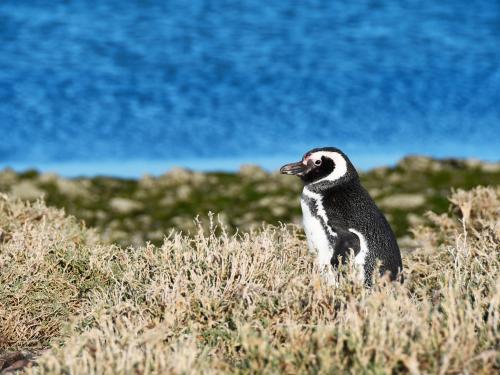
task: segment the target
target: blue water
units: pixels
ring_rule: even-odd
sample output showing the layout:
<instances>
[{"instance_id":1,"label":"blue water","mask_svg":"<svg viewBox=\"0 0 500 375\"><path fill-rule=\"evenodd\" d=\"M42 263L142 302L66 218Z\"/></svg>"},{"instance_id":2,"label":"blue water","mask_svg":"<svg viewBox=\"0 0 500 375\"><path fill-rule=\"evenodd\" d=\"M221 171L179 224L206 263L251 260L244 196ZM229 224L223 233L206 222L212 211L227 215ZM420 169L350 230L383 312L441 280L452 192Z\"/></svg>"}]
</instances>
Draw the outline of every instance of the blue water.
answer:
<instances>
[{"instance_id":1,"label":"blue water","mask_svg":"<svg viewBox=\"0 0 500 375\"><path fill-rule=\"evenodd\" d=\"M2 0L0 8L0 166L51 168L68 175L101 173L132 174L161 171L163 165L184 165L197 169L231 169L241 162L255 162L271 168L297 157L312 146L333 145L344 148L362 168L391 162L408 153L500 160L500 2L491 0L321 1L271 1L267 0L211 1L117 1L42 1Z\"/></svg>"}]
</instances>

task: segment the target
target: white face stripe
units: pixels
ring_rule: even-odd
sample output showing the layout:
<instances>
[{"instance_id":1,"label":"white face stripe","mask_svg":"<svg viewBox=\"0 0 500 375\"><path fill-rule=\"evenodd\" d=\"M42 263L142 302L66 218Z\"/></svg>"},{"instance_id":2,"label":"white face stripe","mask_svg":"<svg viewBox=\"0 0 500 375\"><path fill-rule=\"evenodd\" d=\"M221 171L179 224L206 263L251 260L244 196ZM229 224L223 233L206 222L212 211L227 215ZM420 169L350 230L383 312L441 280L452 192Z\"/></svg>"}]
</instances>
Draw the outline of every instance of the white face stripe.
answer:
<instances>
[{"instance_id":1,"label":"white face stripe","mask_svg":"<svg viewBox=\"0 0 500 375\"><path fill-rule=\"evenodd\" d=\"M335 164L335 167L331 173L323 178L311 184L315 184L324 181L334 181L344 176L347 172L347 163L345 159L342 155L337 152L327 151L319 151L313 153L305 158L304 161L306 164L308 160L321 160L322 156L332 159Z\"/></svg>"}]
</instances>

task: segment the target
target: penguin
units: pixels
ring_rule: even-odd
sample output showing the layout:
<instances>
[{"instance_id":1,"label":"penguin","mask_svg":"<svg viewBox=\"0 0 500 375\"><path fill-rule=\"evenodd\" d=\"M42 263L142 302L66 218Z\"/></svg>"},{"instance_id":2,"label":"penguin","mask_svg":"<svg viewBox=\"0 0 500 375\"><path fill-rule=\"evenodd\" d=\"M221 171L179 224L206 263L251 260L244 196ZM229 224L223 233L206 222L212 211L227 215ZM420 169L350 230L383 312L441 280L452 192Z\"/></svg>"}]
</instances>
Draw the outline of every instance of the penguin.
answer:
<instances>
[{"instance_id":1,"label":"penguin","mask_svg":"<svg viewBox=\"0 0 500 375\"><path fill-rule=\"evenodd\" d=\"M366 285L371 285L373 273L379 262L381 275L388 273L391 280L399 279L403 268L400 251L394 233L385 217L361 183L357 171L345 153L334 147L324 147L310 150L303 157L301 161L284 165L279 171L283 174L300 176L304 184L301 200L304 227L309 249L317 255L318 264L331 270L337 268L341 262L347 262L352 251L354 256L353 260L360 273L360 277Z\"/></svg>"}]
</instances>

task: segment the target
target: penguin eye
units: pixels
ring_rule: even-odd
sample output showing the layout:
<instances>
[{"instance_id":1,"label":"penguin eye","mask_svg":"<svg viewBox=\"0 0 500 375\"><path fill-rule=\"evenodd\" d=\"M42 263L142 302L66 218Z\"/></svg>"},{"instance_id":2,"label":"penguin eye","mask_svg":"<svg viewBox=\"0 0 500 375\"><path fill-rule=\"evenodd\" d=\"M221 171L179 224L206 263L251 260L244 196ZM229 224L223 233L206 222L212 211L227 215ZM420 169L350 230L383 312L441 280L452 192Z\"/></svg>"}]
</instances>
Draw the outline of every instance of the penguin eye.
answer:
<instances>
[{"instance_id":1,"label":"penguin eye","mask_svg":"<svg viewBox=\"0 0 500 375\"><path fill-rule=\"evenodd\" d=\"M319 160L315 160L314 164L317 166L321 165L322 162L321 159L317 159Z\"/></svg>"}]
</instances>

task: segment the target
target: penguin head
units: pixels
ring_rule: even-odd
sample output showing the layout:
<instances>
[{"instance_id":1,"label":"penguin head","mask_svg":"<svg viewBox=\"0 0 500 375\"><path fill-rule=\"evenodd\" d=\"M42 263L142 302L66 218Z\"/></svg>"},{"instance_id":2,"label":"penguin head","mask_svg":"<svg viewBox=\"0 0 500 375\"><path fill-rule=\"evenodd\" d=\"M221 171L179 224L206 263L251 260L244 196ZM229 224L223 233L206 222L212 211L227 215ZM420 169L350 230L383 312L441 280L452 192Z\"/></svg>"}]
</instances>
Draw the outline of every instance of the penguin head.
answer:
<instances>
[{"instance_id":1,"label":"penguin head","mask_svg":"<svg viewBox=\"0 0 500 375\"><path fill-rule=\"evenodd\" d=\"M281 167L280 171L282 174L295 175L300 177L309 190L320 192L336 186L344 185L359 179L357 172L347 156L339 149L332 147L325 147L323 148L316 148L307 152L299 162L287 164Z\"/></svg>"}]
</instances>

